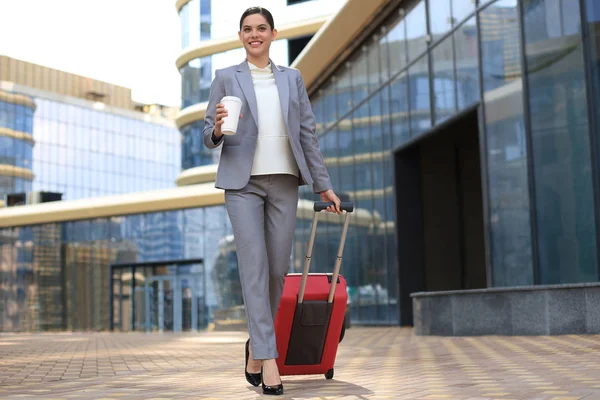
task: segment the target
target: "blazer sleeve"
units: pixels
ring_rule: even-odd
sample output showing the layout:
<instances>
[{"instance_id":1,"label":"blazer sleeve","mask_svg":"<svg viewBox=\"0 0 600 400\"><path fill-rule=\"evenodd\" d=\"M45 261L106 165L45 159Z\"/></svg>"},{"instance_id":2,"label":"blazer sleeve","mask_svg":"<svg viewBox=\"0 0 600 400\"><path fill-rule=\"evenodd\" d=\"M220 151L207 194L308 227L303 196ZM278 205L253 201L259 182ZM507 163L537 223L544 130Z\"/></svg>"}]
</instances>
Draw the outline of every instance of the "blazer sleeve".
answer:
<instances>
[{"instance_id":1,"label":"blazer sleeve","mask_svg":"<svg viewBox=\"0 0 600 400\"><path fill-rule=\"evenodd\" d=\"M297 70L297 85L299 97L300 125L300 141L302 148L313 183L313 193L319 193L333 188L330 179L320 148L316 132L316 123L314 115L301 73Z\"/></svg>"},{"instance_id":2,"label":"blazer sleeve","mask_svg":"<svg viewBox=\"0 0 600 400\"><path fill-rule=\"evenodd\" d=\"M222 144L224 140L224 135L216 143L213 139L213 134L215 126L216 106L225 95L224 85L223 84L218 69L215 73L215 77L211 85L208 103L204 121L203 138L204 145L208 148L213 149Z\"/></svg>"}]
</instances>

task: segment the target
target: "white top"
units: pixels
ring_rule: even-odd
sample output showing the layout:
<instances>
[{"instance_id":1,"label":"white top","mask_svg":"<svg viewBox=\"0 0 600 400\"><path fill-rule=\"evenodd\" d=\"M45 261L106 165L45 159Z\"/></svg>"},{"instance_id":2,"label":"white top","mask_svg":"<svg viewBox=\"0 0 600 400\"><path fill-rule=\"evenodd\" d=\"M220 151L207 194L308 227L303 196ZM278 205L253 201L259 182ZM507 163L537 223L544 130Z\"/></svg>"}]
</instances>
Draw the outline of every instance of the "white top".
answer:
<instances>
[{"instance_id":1,"label":"white top","mask_svg":"<svg viewBox=\"0 0 600 400\"><path fill-rule=\"evenodd\" d=\"M252 167L251 175L282 174L291 174L299 177L299 170L291 148L282 110L274 75L270 63L264 68L259 68L249 62L248 63L254 85L258 115L258 133L257 144Z\"/></svg>"}]
</instances>

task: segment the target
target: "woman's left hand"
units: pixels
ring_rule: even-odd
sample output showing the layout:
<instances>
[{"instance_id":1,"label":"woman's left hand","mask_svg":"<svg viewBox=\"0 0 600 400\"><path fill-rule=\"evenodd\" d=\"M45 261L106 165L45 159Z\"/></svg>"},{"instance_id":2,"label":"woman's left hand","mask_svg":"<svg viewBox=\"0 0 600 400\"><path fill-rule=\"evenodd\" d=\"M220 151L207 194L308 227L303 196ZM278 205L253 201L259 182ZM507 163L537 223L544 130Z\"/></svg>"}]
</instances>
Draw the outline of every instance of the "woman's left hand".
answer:
<instances>
[{"instance_id":1,"label":"woman's left hand","mask_svg":"<svg viewBox=\"0 0 600 400\"><path fill-rule=\"evenodd\" d=\"M326 211L339 214L343 214L340 208L340 200L331 188L329 190L322 192L320 192L321 201L326 202L331 202L335 203L335 206L328 206L326 210Z\"/></svg>"}]
</instances>

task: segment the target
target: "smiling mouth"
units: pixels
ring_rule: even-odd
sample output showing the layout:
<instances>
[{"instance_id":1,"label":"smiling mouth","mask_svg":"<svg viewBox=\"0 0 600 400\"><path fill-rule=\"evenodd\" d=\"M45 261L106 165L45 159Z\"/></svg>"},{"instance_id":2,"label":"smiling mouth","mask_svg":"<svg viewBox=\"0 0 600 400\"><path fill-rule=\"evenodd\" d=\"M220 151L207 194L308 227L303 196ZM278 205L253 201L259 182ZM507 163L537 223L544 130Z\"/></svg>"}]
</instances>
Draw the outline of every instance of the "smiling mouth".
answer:
<instances>
[{"instance_id":1,"label":"smiling mouth","mask_svg":"<svg viewBox=\"0 0 600 400\"><path fill-rule=\"evenodd\" d=\"M260 41L252 41L248 44L253 47L257 47L261 45L263 43Z\"/></svg>"}]
</instances>

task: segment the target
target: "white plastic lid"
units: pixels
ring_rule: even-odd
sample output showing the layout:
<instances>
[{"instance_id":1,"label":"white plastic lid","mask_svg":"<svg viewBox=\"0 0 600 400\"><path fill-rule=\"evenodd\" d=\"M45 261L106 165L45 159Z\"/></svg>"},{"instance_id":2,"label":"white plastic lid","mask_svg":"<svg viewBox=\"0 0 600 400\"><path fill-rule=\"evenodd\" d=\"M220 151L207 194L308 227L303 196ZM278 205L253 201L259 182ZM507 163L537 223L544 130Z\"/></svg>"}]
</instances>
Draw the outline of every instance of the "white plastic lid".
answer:
<instances>
[{"instance_id":1,"label":"white plastic lid","mask_svg":"<svg viewBox=\"0 0 600 400\"><path fill-rule=\"evenodd\" d=\"M226 96L221 99L221 102L228 101L232 101L242 103L241 99L235 96Z\"/></svg>"}]
</instances>

